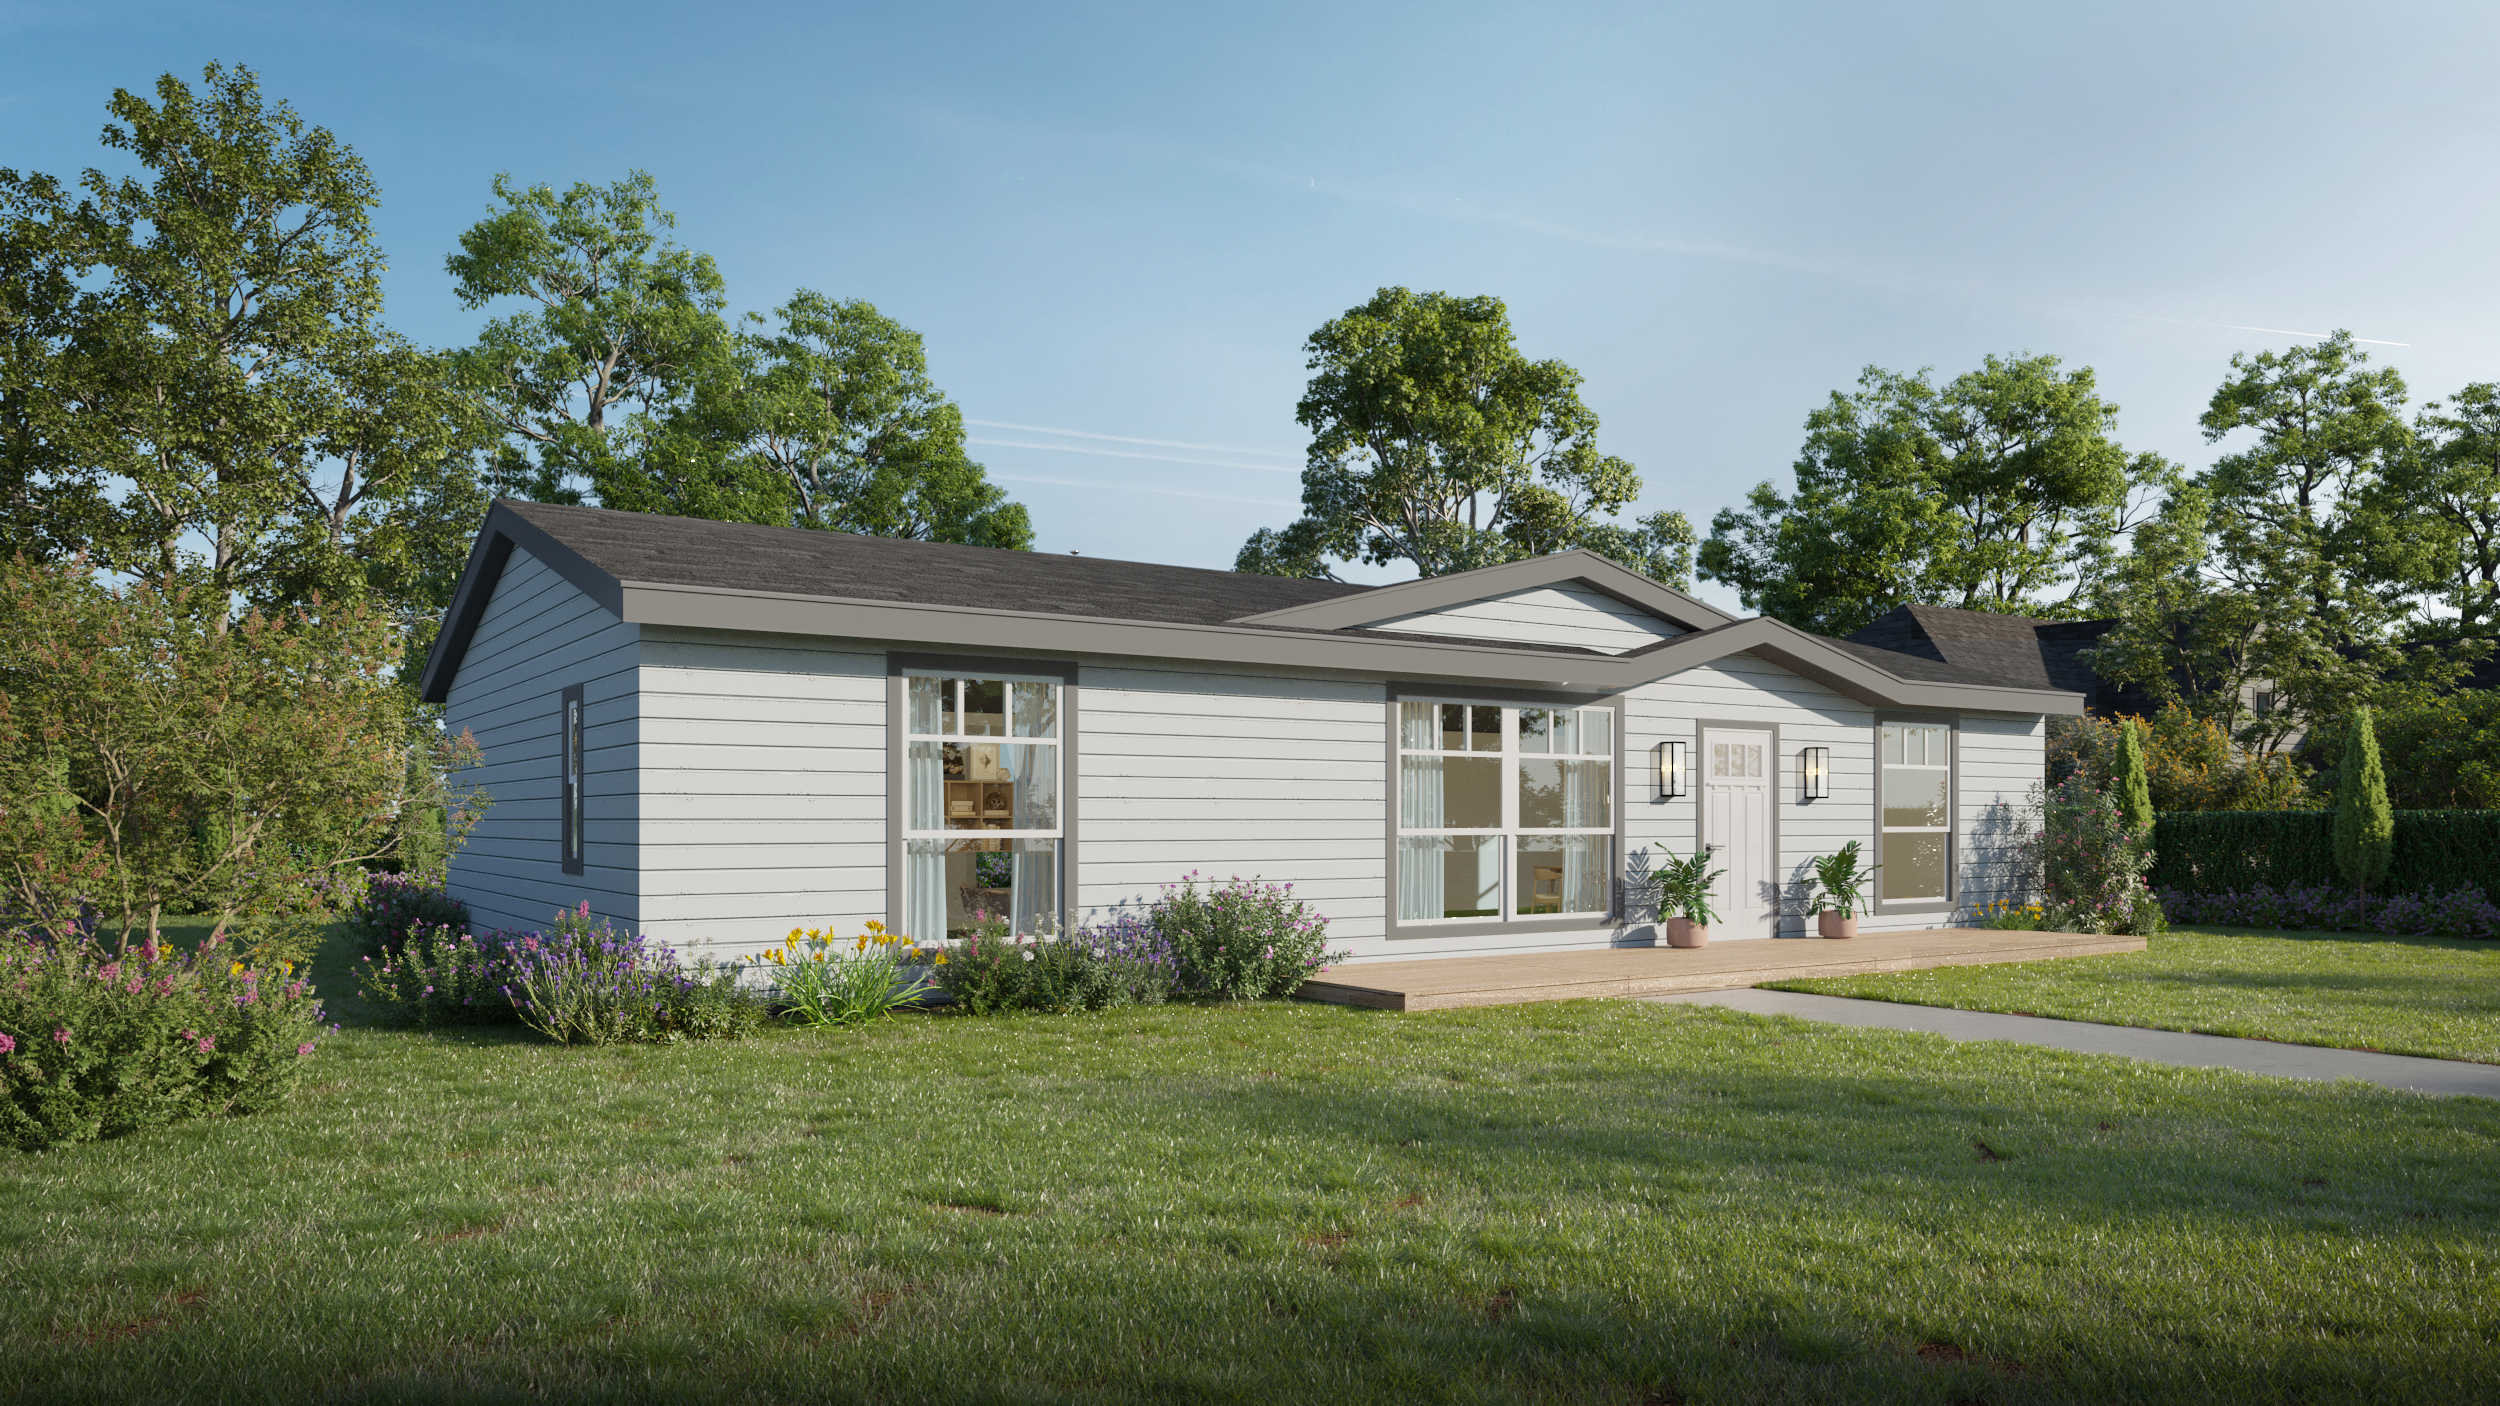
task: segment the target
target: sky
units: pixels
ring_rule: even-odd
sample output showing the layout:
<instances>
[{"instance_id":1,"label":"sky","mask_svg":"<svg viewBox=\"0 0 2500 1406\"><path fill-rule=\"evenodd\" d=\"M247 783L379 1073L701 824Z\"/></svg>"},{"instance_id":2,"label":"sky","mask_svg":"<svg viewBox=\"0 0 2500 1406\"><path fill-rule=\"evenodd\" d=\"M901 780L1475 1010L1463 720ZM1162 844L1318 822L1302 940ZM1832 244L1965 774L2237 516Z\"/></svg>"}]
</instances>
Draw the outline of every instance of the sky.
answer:
<instances>
[{"instance_id":1,"label":"sky","mask_svg":"<svg viewBox=\"0 0 2500 1406\"><path fill-rule=\"evenodd\" d=\"M1702 526L1761 480L1786 484L1807 413L1869 365L1958 375L1992 353L2047 353L2095 369L2125 445L2200 467L2217 455L2195 422L2237 352L2281 349L2344 327L2404 374L2418 402L2500 374L2500 278L2490 257L2500 105L2489 77L2500 5L2239 4L1321 5L164 5L0 1L0 166L58 174L125 169L98 142L110 93L228 62L357 149L381 185L389 325L429 346L465 344L495 311L460 308L442 258L488 209L490 180L597 184L650 171L685 243L718 259L735 309L769 311L800 287L866 300L924 335L935 381L965 409L979 460L1032 512L1040 550L1224 568L1250 532L1297 515L1306 337L1387 284L1504 299L1524 353L1577 367L1605 450L1637 465L1645 490L1628 516L1675 507Z\"/></svg>"}]
</instances>

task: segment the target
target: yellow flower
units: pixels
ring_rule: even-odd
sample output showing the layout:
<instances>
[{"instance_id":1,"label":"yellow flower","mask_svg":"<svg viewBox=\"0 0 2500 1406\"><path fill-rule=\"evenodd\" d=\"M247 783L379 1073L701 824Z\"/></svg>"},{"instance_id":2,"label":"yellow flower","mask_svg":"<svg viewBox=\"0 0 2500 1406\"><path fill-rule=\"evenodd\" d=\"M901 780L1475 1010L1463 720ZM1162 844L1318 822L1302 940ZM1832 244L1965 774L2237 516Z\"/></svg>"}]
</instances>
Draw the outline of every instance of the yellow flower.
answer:
<instances>
[{"instance_id":1,"label":"yellow flower","mask_svg":"<svg viewBox=\"0 0 2500 1406\"><path fill-rule=\"evenodd\" d=\"M245 964L239 961L232 964L230 968L230 975L241 975L246 969Z\"/></svg>"},{"instance_id":2,"label":"yellow flower","mask_svg":"<svg viewBox=\"0 0 2500 1406\"><path fill-rule=\"evenodd\" d=\"M873 932L883 932L884 928L881 922L877 920L867 920L866 927Z\"/></svg>"},{"instance_id":3,"label":"yellow flower","mask_svg":"<svg viewBox=\"0 0 2500 1406\"><path fill-rule=\"evenodd\" d=\"M943 965L947 964L948 960L947 954L943 952L938 952L934 959L936 965Z\"/></svg>"},{"instance_id":4,"label":"yellow flower","mask_svg":"<svg viewBox=\"0 0 2500 1406\"><path fill-rule=\"evenodd\" d=\"M789 940L794 941L798 940L802 935L802 930L794 926L789 935Z\"/></svg>"},{"instance_id":5,"label":"yellow flower","mask_svg":"<svg viewBox=\"0 0 2500 1406\"><path fill-rule=\"evenodd\" d=\"M854 947L856 951L864 951L868 943L868 938L864 935L855 940Z\"/></svg>"},{"instance_id":6,"label":"yellow flower","mask_svg":"<svg viewBox=\"0 0 2500 1406\"><path fill-rule=\"evenodd\" d=\"M826 956L821 951L814 954L813 960L820 963L824 961Z\"/></svg>"}]
</instances>

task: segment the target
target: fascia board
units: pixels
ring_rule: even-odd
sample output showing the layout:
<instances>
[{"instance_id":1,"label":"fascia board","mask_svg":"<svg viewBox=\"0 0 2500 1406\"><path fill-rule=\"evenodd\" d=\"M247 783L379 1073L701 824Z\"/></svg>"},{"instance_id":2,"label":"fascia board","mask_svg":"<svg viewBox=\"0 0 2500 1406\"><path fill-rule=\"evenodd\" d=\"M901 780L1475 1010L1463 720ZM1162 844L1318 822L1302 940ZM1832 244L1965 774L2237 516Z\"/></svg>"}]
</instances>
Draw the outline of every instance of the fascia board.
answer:
<instances>
[{"instance_id":1,"label":"fascia board","mask_svg":"<svg viewBox=\"0 0 2500 1406\"><path fill-rule=\"evenodd\" d=\"M620 617L630 623L933 644L956 648L1118 656L1336 670L1403 677L1498 682L1616 693L1748 650L1851 697L1876 705L2036 713L2081 711L2080 694L1915 681L1891 675L1775 620L1748 620L1679 638L1635 658L1552 654L1374 635L1330 636L1217 625L1180 625L880 601L851 600L626 581Z\"/></svg>"},{"instance_id":2,"label":"fascia board","mask_svg":"<svg viewBox=\"0 0 2500 1406\"><path fill-rule=\"evenodd\" d=\"M420 679L420 699L437 704L447 701L448 690L513 550L517 547L543 563L612 614L622 618L624 590L621 583L497 499L480 530Z\"/></svg>"},{"instance_id":3,"label":"fascia board","mask_svg":"<svg viewBox=\"0 0 2500 1406\"><path fill-rule=\"evenodd\" d=\"M1733 623L1737 619L1587 550L1573 551L1393 585L1338 599L1242 617L1231 623L1323 630L1351 628L1538 587L1570 583L1582 584L1695 632Z\"/></svg>"}]
</instances>

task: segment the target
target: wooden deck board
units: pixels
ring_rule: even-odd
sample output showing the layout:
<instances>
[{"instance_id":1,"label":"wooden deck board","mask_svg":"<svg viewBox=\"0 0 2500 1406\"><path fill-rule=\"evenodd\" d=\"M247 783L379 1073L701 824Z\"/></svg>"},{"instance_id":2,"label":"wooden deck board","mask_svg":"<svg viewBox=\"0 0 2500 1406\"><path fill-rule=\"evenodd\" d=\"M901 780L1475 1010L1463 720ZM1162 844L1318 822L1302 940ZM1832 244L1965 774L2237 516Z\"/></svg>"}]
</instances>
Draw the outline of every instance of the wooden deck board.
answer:
<instances>
[{"instance_id":1,"label":"wooden deck board","mask_svg":"<svg viewBox=\"0 0 2500 1406\"><path fill-rule=\"evenodd\" d=\"M1582 951L1391 961L1337 966L1297 991L1302 999L1399 1011L1412 1011L1598 997L1633 997L1753 986L1766 981L1862 974L2142 951L2148 945L2143 937L1947 928L1867 935L1845 940L1810 938L1727 941L1701 948L1629 947Z\"/></svg>"}]
</instances>

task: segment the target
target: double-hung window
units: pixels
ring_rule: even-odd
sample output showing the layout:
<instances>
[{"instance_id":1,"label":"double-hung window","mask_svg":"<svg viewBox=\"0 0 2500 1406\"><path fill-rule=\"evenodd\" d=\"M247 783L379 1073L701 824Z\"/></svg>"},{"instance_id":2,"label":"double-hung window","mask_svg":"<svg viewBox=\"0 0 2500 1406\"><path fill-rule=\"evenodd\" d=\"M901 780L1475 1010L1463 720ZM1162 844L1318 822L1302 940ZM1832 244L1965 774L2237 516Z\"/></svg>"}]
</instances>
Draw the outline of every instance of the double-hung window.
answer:
<instances>
[{"instance_id":1,"label":"double-hung window","mask_svg":"<svg viewBox=\"0 0 2500 1406\"><path fill-rule=\"evenodd\" d=\"M1614 856L1613 711L1601 708L1524 708L1437 701L1403 701L1397 705L1399 737L1397 873L1398 917L1401 924L1456 920L1495 921L1609 913Z\"/></svg>"},{"instance_id":2,"label":"double-hung window","mask_svg":"<svg viewBox=\"0 0 2500 1406\"><path fill-rule=\"evenodd\" d=\"M1888 722L1880 724L1881 811L1879 899L1885 902L1940 902L1949 898L1952 815L1951 758L1952 729L1942 724Z\"/></svg>"},{"instance_id":3,"label":"double-hung window","mask_svg":"<svg viewBox=\"0 0 2500 1406\"><path fill-rule=\"evenodd\" d=\"M961 933L984 918L1003 918L1019 933L1036 933L1058 918L1061 910L1063 753L1061 687L1057 682L912 674L906 676L904 930L906 937L930 942Z\"/></svg>"}]
</instances>

